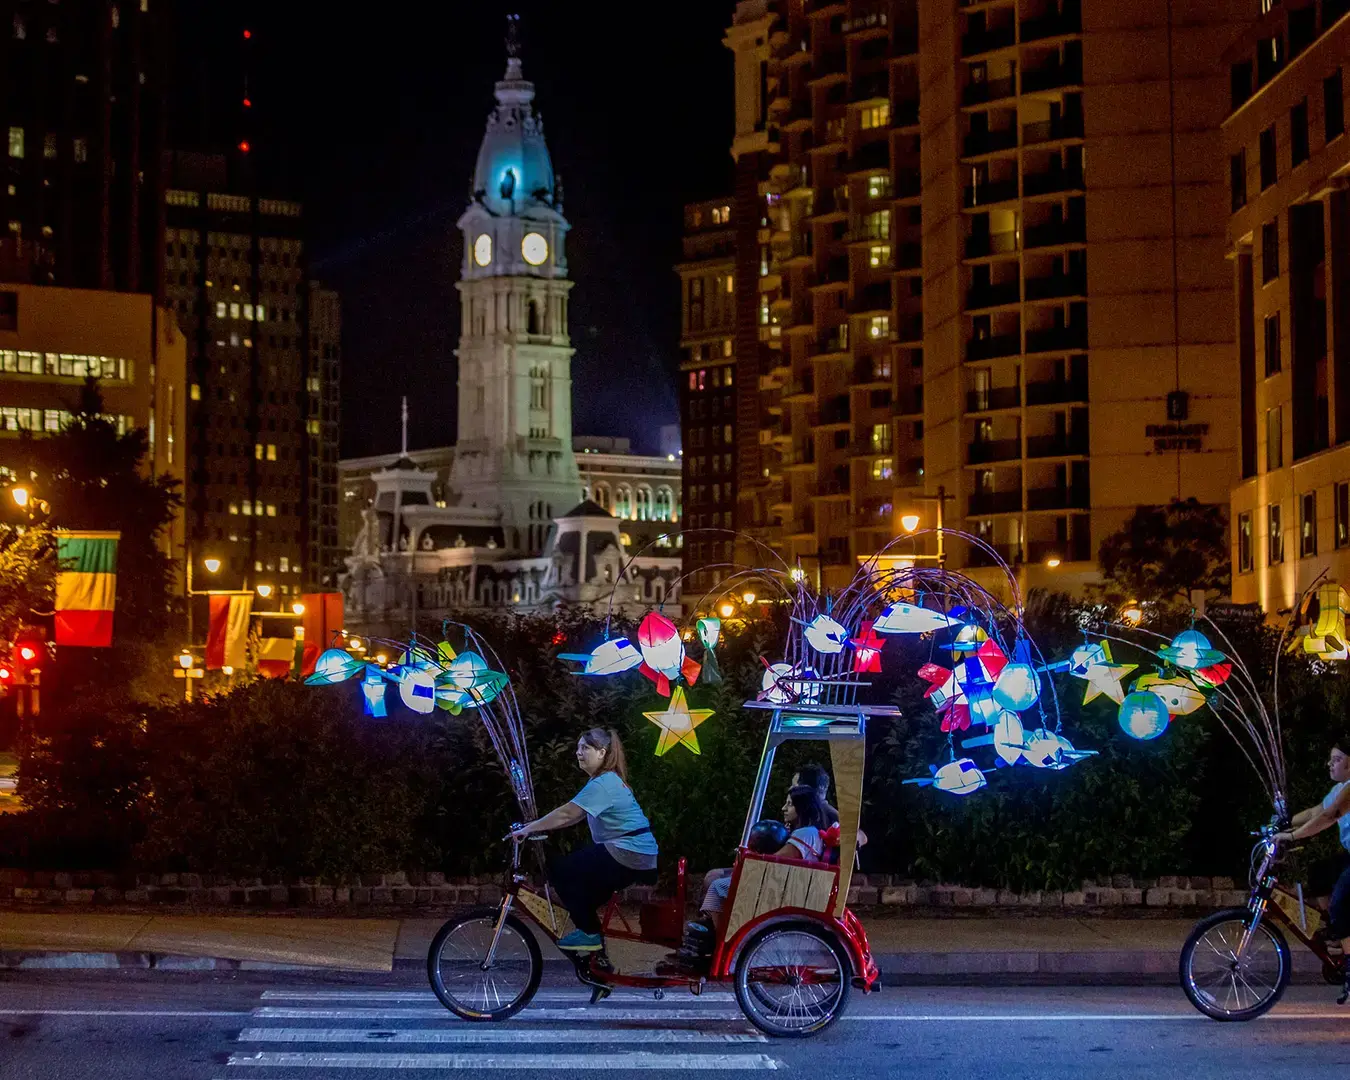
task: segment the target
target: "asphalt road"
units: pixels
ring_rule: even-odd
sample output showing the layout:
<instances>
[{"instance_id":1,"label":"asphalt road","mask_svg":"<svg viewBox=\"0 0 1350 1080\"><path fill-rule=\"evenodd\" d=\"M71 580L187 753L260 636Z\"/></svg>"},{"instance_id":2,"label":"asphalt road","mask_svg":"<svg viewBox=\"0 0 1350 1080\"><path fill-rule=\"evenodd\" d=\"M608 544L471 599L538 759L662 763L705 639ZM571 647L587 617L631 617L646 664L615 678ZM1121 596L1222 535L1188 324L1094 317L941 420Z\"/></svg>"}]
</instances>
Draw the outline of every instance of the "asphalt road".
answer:
<instances>
[{"instance_id":1,"label":"asphalt road","mask_svg":"<svg viewBox=\"0 0 1350 1080\"><path fill-rule=\"evenodd\" d=\"M812 1079L922 1077L928 1080L1047 1078L1227 1080L1261 1076L1286 1080L1343 1075L1350 1066L1350 1007L1337 1009L1331 987L1293 987L1272 1015L1248 1024L1218 1024L1195 1013L1177 989L1151 987L995 988L892 988L866 998L855 994L846 1015L823 1035L803 1041L766 1040L744 1021L729 995L625 996L588 1008L582 988L550 976L535 1005L507 1024L466 1024L445 1013L416 976L183 975L143 971L98 974L0 974L0 1077L4 1080L144 1080L289 1080L328 1077L369 1080L403 1069L420 1077L656 1076L692 1072L715 1079L773 1070Z\"/></svg>"}]
</instances>

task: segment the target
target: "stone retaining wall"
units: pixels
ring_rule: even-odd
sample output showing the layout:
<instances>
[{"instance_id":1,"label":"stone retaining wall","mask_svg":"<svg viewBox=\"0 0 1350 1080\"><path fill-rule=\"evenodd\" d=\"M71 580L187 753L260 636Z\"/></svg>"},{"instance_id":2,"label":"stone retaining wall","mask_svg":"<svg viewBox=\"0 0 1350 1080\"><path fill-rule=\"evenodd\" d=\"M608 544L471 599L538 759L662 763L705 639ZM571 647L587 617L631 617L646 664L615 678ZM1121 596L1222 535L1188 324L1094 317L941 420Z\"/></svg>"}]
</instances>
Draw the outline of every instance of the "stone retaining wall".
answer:
<instances>
[{"instance_id":1,"label":"stone retaining wall","mask_svg":"<svg viewBox=\"0 0 1350 1080\"><path fill-rule=\"evenodd\" d=\"M337 881L310 878L228 879L198 874L128 874L0 870L0 904L85 905L170 905L202 907L319 908L406 907L495 904L502 896L501 874L451 880L436 872L403 872L350 876ZM1108 882L1084 882L1078 890L1020 892L917 882L894 875L855 873L849 897L850 906L897 911L936 908L975 908L1108 909L1241 906L1248 894L1227 877L1164 877L1145 879L1115 876ZM653 889L636 886L623 892L624 901L635 904L651 897ZM698 900L697 874L690 881L690 902Z\"/></svg>"}]
</instances>

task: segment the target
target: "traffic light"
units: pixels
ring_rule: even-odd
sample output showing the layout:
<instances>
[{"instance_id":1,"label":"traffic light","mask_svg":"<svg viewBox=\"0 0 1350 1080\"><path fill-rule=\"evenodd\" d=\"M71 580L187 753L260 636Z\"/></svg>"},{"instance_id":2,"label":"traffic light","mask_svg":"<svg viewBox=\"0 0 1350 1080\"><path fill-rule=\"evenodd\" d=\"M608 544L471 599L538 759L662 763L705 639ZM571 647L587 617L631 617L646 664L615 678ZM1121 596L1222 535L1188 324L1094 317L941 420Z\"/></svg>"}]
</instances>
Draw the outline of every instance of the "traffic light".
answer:
<instances>
[{"instance_id":1,"label":"traffic light","mask_svg":"<svg viewBox=\"0 0 1350 1080\"><path fill-rule=\"evenodd\" d=\"M39 670L46 657L46 643L35 631L25 630L14 641L8 663L4 666L11 671L17 682L26 682L32 672Z\"/></svg>"}]
</instances>

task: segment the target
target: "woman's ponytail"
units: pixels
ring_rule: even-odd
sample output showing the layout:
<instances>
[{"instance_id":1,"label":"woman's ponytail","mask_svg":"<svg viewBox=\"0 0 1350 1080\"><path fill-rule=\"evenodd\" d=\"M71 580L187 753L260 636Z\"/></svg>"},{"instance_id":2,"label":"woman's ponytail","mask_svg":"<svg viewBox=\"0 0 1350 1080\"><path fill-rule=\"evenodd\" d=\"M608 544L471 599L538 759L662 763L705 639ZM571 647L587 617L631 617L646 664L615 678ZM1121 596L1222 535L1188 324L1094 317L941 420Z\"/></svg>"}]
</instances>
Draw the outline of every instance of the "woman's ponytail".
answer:
<instances>
[{"instance_id":1,"label":"woman's ponytail","mask_svg":"<svg viewBox=\"0 0 1350 1080\"><path fill-rule=\"evenodd\" d=\"M607 729L593 728L582 734L582 740L588 745L604 752L599 772L614 771L626 785L628 780L626 757L623 746L617 730L612 728Z\"/></svg>"}]
</instances>

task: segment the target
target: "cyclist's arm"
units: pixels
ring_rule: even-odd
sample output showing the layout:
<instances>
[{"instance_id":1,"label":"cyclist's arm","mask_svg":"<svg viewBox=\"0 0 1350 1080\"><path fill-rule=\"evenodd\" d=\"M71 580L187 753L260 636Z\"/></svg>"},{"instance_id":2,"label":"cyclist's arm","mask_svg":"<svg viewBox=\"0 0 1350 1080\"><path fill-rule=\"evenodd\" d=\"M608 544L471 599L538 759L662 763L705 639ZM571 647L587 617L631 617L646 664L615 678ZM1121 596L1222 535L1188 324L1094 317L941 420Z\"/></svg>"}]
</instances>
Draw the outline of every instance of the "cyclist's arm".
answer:
<instances>
[{"instance_id":1,"label":"cyclist's arm","mask_svg":"<svg viewBox=\"0 0 1350 1080\"><path fill-rule=\"evenodd\" d=\"M533 822L528 823L513 831L512 835L523 836L564 828L580 822L586 815L584 810L571 801L562 805Z\"/></svg>"},{"instance_id":2,"label":"cyclist's arm","mask_svg":"<svg viewBox=\"0 0 1350 1080\"><path fill-rule=\"evenodd\" d=\"M1290 823L1292 828L1296 828L1308 822L1314 817L1322 812L1322 808L1319 804L1294 815Z\"/></svg>"},{"instance_id":3,"label":"cyclist's arm","mask_svg":"<svg viewBox=\"0 0 1350 1080\"><path fill-rule=\"evenodd\" d=\"M1299 818L1304 818L1305 811L1294 818L1295 827L1284 836L1291 841L1299 841L1321 832L1335 824L1341 817L1350 812L1350 786L1341 790L1330 807L1325 809L1320 806L1312 808L1311 815L1299 824Z\"/></svg>"}]
</instances>

